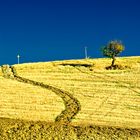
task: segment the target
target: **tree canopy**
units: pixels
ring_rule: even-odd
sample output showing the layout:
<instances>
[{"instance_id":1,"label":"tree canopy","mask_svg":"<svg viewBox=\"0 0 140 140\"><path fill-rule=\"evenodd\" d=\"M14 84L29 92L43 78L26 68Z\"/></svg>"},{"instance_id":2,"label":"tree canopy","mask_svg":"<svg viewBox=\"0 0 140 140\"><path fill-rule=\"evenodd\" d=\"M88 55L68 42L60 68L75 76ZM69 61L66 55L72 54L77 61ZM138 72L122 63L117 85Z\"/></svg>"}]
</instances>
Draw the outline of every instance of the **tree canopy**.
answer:
<instances>
[{"instance_id":1,"label":"tree canopy","mask_svg":"<svg viewBox=\"0 0 140 140\"><path fill-rule=\"evenodd\" d=\"M104 47L103 47L102 51L104 56L108 57L113 59L111 67L112 66L114 66L115 60L116 55L117 56L125 49L123 43L122 45L121 41L114 40L116 41L111 41Z\"/></svg>"}]
</instances>

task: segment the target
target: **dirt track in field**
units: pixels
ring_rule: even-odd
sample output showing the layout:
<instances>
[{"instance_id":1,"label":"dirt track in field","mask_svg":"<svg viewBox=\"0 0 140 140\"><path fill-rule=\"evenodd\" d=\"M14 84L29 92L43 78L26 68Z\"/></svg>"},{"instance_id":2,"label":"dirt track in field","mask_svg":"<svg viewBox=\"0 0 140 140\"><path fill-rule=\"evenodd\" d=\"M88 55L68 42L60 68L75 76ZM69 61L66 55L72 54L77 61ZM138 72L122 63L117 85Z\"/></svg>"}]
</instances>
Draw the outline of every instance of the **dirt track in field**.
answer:
<instances>
[{"instance_id":1,"label":"dirt track in field","mask_svg":"<svg viewBox=\"0 0 140 140\"><path fill-rule=\"evenodd\" d=\"M68 92L62 90L56 87L54 87L50 85L44 84L40 82L38 82L28 79L18 76L16 70L13 66L11 66L5 65L7 66L3 66L2 69L3 75L5 78L9 78L21 82L34 85L35 86L39 86L46 89L50 90L57 94L57 95L63 99L65 106L65 110L62 111L61 114L58 115L55 120L56 123L67 124L71 122L71 121L78 112L80 111L81 107L79 101Z\"/></svg>"},{"instance_id":2,"label":"dirt track in field","mask_svg":"<svg viewBox=\"0 0 140 140\"><path fill-rule=\"evenodd\" d=\"M81 107L79 101L68 92L66 92L56 87L31 80L21 77L16 73L16 69L7 65L2 67L3 77L12 79L21 82L34 85L34 86L38 86L52 91L62 98L64 102L65 106L65 110L62 111L61 114L56 117L55 122L49 123L48 123L46 119L46 122L37 121L39 122L28 121L13 119L4 118L0 118L0 127L1 125L0 134L0 139L5 139L3 140L12 139L36 139L40 140L44 139L48 139L52 140L57 139L65 140L65 139L69 140L73 140L98 139L103 139L107 140L118 139L126 140L130 139L135 140L139 140L140 138L140 130L138 129L129 128L125 128L106 126L98 126L87 124L83 125L83 124L76 126L71 123L70 123L75 115L80 111Z\"/></svg>"}]
</instances>

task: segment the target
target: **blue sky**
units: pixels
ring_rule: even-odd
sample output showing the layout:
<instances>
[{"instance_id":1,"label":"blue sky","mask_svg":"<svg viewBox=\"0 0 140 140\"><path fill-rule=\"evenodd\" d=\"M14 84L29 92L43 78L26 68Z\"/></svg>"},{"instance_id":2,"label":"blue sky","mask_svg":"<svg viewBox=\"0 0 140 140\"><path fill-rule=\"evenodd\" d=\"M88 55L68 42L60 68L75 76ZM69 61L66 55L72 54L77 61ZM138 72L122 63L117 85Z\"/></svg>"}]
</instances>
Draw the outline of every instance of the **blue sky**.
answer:
<instances>
[{"instance_id":1,"label":"blue sky","mask_svg":"<svg viewBox=\"0 0 140 140\"><path fill-rule=\"evenodd\" d=\"M17 63L17 54L21 55L20 59L21 63L30 62L47 61L69 59L77 59L84 58L84 47L87 46L88 48L88 55L92 58L102 57L101 53L100 48L105 45L111 40L121 40L125 46L125 50L120 56L140 56L139 46L140 47L140 0L43 0L0 0L0 48L1 52L0 57L0 65L5 64L13 64Z\"/></svg>"}]
</instances>

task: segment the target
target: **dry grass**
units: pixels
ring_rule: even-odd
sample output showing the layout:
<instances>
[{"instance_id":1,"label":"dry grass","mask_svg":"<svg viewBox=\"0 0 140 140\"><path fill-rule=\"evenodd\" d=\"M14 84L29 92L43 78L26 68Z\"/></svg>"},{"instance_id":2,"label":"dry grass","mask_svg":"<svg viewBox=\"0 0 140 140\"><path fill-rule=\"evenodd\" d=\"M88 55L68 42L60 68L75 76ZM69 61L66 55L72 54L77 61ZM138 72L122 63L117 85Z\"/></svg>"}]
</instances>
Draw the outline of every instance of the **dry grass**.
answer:
<instances>
[{"instance_id":1,"label":"dry grass","mask_svg":"<svg viewBox=\"0 0 140 140\"><path fill-rule=\"evenodd\" d=\"M133 57L127 58L118 58L116 63L117 63L123 66L127 66L127 68L120 70L105 70L106 66L110 65L111 60L107 59L98 59L76 60L61 61L55 62L37 63L27 64L15 65L18 75L33 80L41 82L55 86L61 89L69 92L80 101L81 106L81 110L72 122L77 125L82 123L87 124L91 124L107 126L115 126L131 128L140 128L140 67L140 57ZM58 113L63 107L61 100L59 102L54 100L56 107L60 107L57 112ZM84 67L88 64L94 65L90 67ZM60 102L61 105L57 104ZM36 95L40 96L39 94Z\"/></svg>"},{"instance_id":2,"label":"dry grass","mask_svg":"<svg viewBox=\"0 0 140 140\"><path fill-rule=\"evenodd\" d=\"M0 139L3 140L25 139L29 140L33 139L42 140L87 140L85 139L98 140L140 140L140 57L131 57L127 58L118 58L116 63L122 66L123 70L106 70L105 67L111 64L111 60L107 59L95 59L77 60L57 61L53 62L37 63L14 65L17 71L17 74L22 77L56 87L63 91L67 91L77 99L78 99L81 105L81 110L75 117L70 124L63 124L55 122L54 121L65 107L62 99L55 93L49 90L30 84L20 82L16 81L18 79L7 79L2 77L3 74L0 68Z\"/></svg>"},{"instance_id":3,"label":"dry grass","mask_svg":"<svg viewBox=\"0 0 140 140\"><path fill-rule=\"evenodd\" d=\"M62 99L53 92L50 91L45 89L27 84L21 83L13 80L2 78L4 77L0 77L0 117L16 119L33 120L33 121L38 120L52 122L54 122L55 118L60 114L63 109L64 111L64 105Z\"/></svg>"}]
</instances>

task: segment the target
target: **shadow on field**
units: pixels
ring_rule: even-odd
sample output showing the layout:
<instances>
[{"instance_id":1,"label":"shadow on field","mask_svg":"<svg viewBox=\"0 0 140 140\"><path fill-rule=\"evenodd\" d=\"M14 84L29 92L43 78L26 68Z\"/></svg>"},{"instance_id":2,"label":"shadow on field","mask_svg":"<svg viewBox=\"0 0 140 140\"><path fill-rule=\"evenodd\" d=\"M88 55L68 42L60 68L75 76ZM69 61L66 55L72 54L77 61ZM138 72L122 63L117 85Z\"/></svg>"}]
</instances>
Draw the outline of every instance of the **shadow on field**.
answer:
<instances>
[{"instance_id":1,"label":"shadow on field","mask_svg":"<svg viewBox=\"0 0 140 140\"><path fill-rule=\"evenodd\" d=\"M12 140L16 139L37 140L63 140L83 140L90 139L94 140L98 139L111 140L115 140L119 139L126 140L128 139L137 140L140 138L140 131L136 129L121 128L111 127L107 127L88 125L83 125L81 124L80 126L68 125L63 125L55 123L44 122L38 121L35 122L31 121L17 120L5 118L0 118L0 139L3 140L7 140L11 139Z\"/></svg>"},{"instance_id":2,"label":"shadow on field","mask_svg":"<svg viewBox=\"0 0 140 140\"><path fill-rule=\"evenodd\" d=\"M94 65L92 64L77 64L79 63L75 64L73 63L67 64L69 63L62 63L64 64L59 64L63 66L68 66L79 67L83 66L84 67L92 67Z\"/></svg>"}]
</instances>

